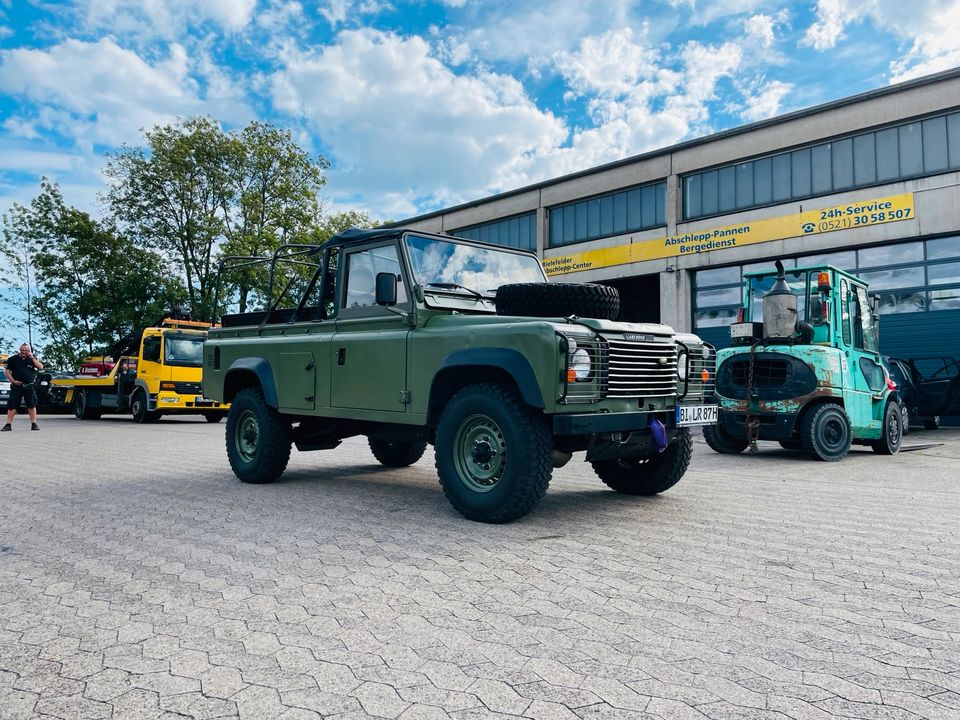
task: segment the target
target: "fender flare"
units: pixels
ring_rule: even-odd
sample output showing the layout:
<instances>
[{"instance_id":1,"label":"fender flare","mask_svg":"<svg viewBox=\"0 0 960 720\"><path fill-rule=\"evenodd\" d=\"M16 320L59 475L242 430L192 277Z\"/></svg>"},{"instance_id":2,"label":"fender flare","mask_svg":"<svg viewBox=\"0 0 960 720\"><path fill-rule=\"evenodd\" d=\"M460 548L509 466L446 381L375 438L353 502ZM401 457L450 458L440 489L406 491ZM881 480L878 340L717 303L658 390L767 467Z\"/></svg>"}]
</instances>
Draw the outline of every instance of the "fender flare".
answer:
<instances>
[{"instance_id":1,"label":"fender flare","mask_svg":"<svg viewBox=\"0 0 960 720\"><path fill-rule=\"evenodd\" d=\"M444 357L439 364L437 372L431 385L431 399L436 385L436 377L446 369L469 366L483 366L501 369L507 372L514 381L525 403L533 407L543 409L545 405L536 376L527 358L516 350L501 348L472 348L453 352Z\"/></svg>"},{"instance_id":2,"label":"fender flare","mask_svg":"<svg viewBox=\"0 0 960 720\"><path fill-rule=\"evenodd\" d=\"M224 388L229 387L231 375L235 373L252 373L257 377L266 402L270 407L278 408L278 395L272 369L268 361L260 357L245 357L236 359L229 367L224 378ZM227 399L225 392L223 402L228 402L233 398Z\"/></svg>"}]
</instances>

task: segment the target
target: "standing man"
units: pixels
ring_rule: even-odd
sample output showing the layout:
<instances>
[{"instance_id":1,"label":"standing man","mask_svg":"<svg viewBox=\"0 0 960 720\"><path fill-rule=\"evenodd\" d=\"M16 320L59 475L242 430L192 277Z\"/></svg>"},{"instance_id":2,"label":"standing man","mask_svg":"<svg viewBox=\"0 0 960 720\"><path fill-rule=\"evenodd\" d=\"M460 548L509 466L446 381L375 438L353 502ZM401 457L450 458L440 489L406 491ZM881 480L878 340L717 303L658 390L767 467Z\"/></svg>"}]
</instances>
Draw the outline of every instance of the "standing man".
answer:
<instances>
[{"instance_id":1,"label":"standing man","mask_svg":"<svg viewBox=\"0 0 960 720\"><path fill-rule=\"evenodd\" d=\"M12 427L12 422L20 404L22 398L26 406L31 423L31 430L38 431L36 406L37 398L35 383L37 373L43 366L33 355L29 344L25 343L20 346L19 354L10 356L7 360L5 371L5 375L11 384L10 394L7 409L7 421L0 431L10 431Z\"/></svg>"}]
</instances>

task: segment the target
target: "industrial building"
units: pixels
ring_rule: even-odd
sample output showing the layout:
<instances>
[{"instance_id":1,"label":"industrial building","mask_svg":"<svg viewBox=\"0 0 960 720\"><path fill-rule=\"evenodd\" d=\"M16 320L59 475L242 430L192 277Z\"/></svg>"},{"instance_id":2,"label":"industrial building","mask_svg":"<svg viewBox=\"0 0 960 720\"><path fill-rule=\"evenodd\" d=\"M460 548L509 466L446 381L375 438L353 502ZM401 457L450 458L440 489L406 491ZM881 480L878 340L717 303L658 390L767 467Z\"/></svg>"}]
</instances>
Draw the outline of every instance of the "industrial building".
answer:
<instances>
[{"instance_id":1,"label":"industrial building","mask_svg":"<svg viewBox=\"0 0 960 720\"><path fill-rule=\"evenodd\" d=\"M403 221L406 226L535 250L554 280L601 282L620 289L625 321L662 321L679 330L691 330L720 346L727 345L727 327L736 317L743 272L784 260L786 265L827 262L861 275L880 297L882 352L898 355L960 355L960 72L958 68L737 128Z\"/></svg>"}]
</instances>

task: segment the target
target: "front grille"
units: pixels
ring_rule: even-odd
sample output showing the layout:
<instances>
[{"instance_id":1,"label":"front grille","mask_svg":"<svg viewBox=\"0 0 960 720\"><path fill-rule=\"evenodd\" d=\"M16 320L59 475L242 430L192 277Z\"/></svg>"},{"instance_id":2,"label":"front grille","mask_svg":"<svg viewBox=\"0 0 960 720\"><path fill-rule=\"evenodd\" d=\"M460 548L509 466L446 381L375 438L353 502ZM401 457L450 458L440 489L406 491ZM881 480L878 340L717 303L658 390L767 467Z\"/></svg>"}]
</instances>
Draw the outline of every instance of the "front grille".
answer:
<instances>
[{"instance_id":1,"label":"front grille","mask_svg":"<svg viewBox=\"0 0 960 720\"><path fill-rule=\"evenodd\" d=\"M704 399L710 397L714 391L716 378L716 351L710 348L709 357L704 358L702 347L692 347L690 353L689 372L685 398L687 402ZM705 383L703 379L703 370L707 370L708 378ZM684 390L682 380L679 386L678 392L683 393Z\"/></svg>"},{"instance_id":2,"label":"front grille","mask_svg":"<svg viewBox=\"0 0 960 720\"><path fill-rule=\"evenodd\" d=\"M609 362L608 385L608 397L648 397L671 396L675 395L677 384L677 348L673 342L646 342L626 340L621 336L609 336L605 338L608 344Z\"/></svg>"},{"instance_id":3,"label":"front grille","mask_svg":"<svg viewBox=\"0 0 960 720\"><path fill-rule=\"evenodd\" d=\"M774 359L765 359L757 358L754 363L753 376L753 387L758 388L778 388L786 384L788 377L788 369L787 364L784 360ZM749 379L749 360L736 360L731 363L731 380L734 385L746 387Z\"/></svg>"},{"instance_id":4,"label":"front grille","mask_svg":"<svg viewBox=\"0 0 960 720\"><path fill-rule=\"evenodd\" d=\"M175 382L174 384L176 393L186 395L194 395L201 394L201 384L197 382Z\"/></svg>"}]
</instances>

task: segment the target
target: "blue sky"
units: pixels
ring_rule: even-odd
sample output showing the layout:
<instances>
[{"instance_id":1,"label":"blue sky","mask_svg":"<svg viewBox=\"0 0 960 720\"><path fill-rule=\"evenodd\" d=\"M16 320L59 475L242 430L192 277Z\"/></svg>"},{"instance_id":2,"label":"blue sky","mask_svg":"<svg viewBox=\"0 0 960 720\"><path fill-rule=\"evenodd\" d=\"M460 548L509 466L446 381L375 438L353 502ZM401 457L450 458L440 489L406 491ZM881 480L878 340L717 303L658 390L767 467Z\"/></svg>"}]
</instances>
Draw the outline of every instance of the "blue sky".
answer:
<instances>
[{"instance_id":1,"label":"blue sky","mask_svg":"<svg viewBox=\"0 0 960 720\"><path fill-rule=\"evenodd\" d=\"M960 2L845 0L793 3L752 0L633 2L629 0L333 0L294 2L285 0L0 0L0 211L34 196L44 175L62 184L67 201L97 214L97 194L103 190L103 152L141 142L140 128L207 113L231 129L258 118L292 130L301 146L332 161L324 200L328 209L364 209L375 218L397 219L532 183L728 128L960 65Z\"/></svg>"}]
</instances>

